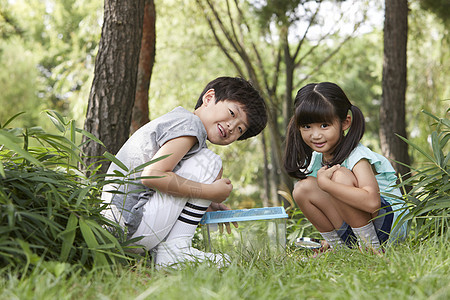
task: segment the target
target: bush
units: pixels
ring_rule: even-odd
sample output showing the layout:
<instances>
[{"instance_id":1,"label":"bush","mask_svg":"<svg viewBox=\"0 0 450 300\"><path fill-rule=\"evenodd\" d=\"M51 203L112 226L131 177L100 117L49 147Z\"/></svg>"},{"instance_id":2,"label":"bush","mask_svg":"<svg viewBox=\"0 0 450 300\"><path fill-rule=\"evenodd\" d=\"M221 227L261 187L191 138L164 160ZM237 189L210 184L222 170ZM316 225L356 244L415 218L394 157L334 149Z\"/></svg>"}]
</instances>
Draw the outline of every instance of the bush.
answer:
<instances>
[{"instance_id":1,"label":"bush","mask_svg":"<svg viewBox=\"0 0 450 300\"><path fill-rule=\"evenodd\" d=\"M62 262L77 263L87 267L109 266L130 259L124 252L125 244L118 241L104 226L117 227L100 214L103 207L100 198L101 190L106 181L92 170L90 177L85 177L76 166L82 163L79 147L74 143L76 134L90 135L82 130L75 128L74 122L65 122L63 117L52 111L46 111L48 115L62 134L50 134L37 127L24 129L23 128L5 128L15 116L3 125L0 124L0 230L0 267L10 265L27 267L43 261L54 260ZM66 133L70 133L70 140L65 137Z\"/></svg>"},{"instance_id":2,"label":"bush","mask_svg":"<svg viewBox=\"0 0 450 300\"><path fill-rule=\"evenodd\" d=\"M423 240L435 237L441 237L448 240L448 232L450 212L450 202L449 163L450 157L448 143L450 136L450 120L447 118L438 118L430 113L424 112L436 121L432 126L433 130L430 136L431 154L429 154L430 150L423 149L402 137L400 137L423 156L425 162L417 169L412 168L411 177L400 184L400 187L405 186L411 186L412 188L406 196L407 209L403 213L403 217L398 225L409 222L409 228L413 230L414 234L413 239Z\"/></svg>"}]
</instances>

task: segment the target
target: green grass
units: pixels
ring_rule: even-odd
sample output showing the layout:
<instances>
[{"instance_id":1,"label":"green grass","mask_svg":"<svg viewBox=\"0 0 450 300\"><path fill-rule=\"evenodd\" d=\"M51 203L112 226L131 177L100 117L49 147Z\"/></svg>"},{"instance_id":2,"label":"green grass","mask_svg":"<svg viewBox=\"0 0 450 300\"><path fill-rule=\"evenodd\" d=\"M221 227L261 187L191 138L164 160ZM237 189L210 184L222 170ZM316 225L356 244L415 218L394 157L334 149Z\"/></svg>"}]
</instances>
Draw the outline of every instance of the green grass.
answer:
<instances>
[{"instance_id":1,"label":"green grass","mask_svg":"<svg viewBox=\"0 0 450 300\"><path fill-rule=\"evenodd\" d=\"M276 257L256 258L250 255L234 261L230 266L220 270L205 264L188 265L180 270L158 271L143 262L131 267L120 266L112 271L104 269L85 272L75 266L58 263L48 263L35 268L33 272L25 277L19 278L20 271L2 270L0 278L0 294L2 299L396 299L450 299L450 242L436 243L429 241L417 246L405 243L389 250L381 257L359 252L355 250L347 250L333 253L329 252L319 258L302 260L310 254L302 250L296 250L288 254Z\"/></svg>"}]
</instances>

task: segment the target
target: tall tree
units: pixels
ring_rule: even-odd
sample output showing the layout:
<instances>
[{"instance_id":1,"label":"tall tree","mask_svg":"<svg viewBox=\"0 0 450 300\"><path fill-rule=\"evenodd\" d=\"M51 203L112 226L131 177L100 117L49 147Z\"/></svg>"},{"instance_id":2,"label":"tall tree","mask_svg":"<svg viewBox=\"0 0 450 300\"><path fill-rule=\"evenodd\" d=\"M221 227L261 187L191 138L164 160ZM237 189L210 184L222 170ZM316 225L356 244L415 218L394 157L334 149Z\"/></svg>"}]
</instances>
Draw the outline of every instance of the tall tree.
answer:
<instances>
[{"instance_id":1,"label":"tall tree","mask_svg":"<svg viewBox=\"0 0 450 300\"><path fill-rule=\"evenodd\" d=\"M115 154L123 143L128 139L132 112L136 91L137 76L143 24L145 0L128 1L124 0L105 0L104 9L104 19L98 53L95 63L94 78L90 94L84 129L99 138L104 144L106 149L94 142L85 143L82 150L90 157L84 161L88 165L96 162L98 158L106 150ZM101 165L101 171L106 172L108 165Z\"/></svg>"},{"instance_id":2,"label":"tall tree","mask_svg":"<svg viewBox=\"0 0 450 300\"><path fill-rule=\"evenodd\" d=\"M153 66L155 61L156 41L156 30L155 26L156 22L156 13L154 0L145 0L145 8L143 26L142 39L140 53L138 71L138 77L135 101L132 114L132 118L130 132L134 132L149 121L149 113L148 96Z\"/></svg>"},{"instance_id":3,"label":"tall tree","mask_svg":"<svg viewBox=\"0 0 450 300\"><path fill-rule=\"evenodd\" d=\"M407 55L408 13L408 7L407 0L385 0L385 7L384 36L384 57L382 81L382 102L380 108L380 137L381 147L383 154L394 162L394 167L399 174L405 175L410 171L409 168L399 163L410 164L407 144L397 137L396 134L400 135L406 138L405 101L407 66Z\"/></svg>"},{"instance_id":4,"label":"tall tree","mask_svg":"<svg viewBox=\"0 0 450 300\"><path fill-rule=\"evenodd\" d=\"M321 8L321 1L298 0L264 1L233 1L195 0L203 11L217 45L235 68L238 74L246 78L250 79L266 100L269 115L268 128L265 133L268 138L263 146L264 157L271 159L265 162L265 172L269 177L266 181L270 186L264 189L270 192L271 205L277 205L285 199L278 196L278 190L292 189L292 181L282 169L282 145L285 128L293 112L293 98L294 88L300 87L310 76L318 71L331 57L337 53L344 43L351 38L365 17L364 13L361 21L355 24L353 32L338 37L338 25L327 31L316 34L314 42L310 37L310 32L313 27L318 27L318 14ZM320 48L323 41L335 37L334 43L335 47L328 51ZM317 65L307 65L315 55L321 58ZM344 18L344 12L340 13L338 23Z\"/></svg>"}]
</instances>

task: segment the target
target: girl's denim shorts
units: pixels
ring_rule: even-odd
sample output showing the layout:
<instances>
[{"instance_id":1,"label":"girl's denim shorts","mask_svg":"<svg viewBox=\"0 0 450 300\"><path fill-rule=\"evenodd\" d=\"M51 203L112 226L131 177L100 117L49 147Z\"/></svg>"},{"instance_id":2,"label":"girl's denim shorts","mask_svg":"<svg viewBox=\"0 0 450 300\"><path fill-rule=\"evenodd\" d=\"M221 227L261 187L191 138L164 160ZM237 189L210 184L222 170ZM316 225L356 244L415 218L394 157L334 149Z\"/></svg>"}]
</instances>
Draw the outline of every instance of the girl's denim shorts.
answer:
<instances>
[{"instance_id":1,"label":"girl's denim shorts","mask_svg":"<svg viewBox=\"0 0 450 300\"><path fill-rule=\"evenodd\" d=\"M378 213L378 217L372 220L378 237L380 242L380 244L384 244L389 238L394 218L394 213L393 215L391 205L380 195L381 204L381 208ZM337 231L338 234L348 247L353 248L357 243L357 239L351 227L344 221L342 225Z\"/></svg>"}]
</instances>

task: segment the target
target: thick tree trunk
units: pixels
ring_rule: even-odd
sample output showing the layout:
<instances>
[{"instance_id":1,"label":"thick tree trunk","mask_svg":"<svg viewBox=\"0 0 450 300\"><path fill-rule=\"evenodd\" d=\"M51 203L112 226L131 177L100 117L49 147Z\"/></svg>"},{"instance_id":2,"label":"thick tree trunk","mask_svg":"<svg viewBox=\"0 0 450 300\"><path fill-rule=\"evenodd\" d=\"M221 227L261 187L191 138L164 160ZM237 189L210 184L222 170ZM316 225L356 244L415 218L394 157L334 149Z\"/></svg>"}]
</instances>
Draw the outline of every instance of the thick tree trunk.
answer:
<instances>
[{"instance_id":1,"label":"thick tree trunk","mask_svg":"<svg viewBox=\"0 0 450 300\"><path fill-rule=\"evenodd\" d=\"M124 0L105 0L104 11L104 20L98 53L96 58L93 83L91 88L85 124L84 129L100 139L107 149L96 143L92 142L85 143L82 150L89 156L83 160L88 165L96 162L105 151L115 154L128 138L132 111L136 90L137 74L143 22L145 0L128 1ZM106 172L108 165L103 163L101 171Z\"/></svg>"},{"instance_id":2,"label":"thick tree trunk","mask_svg":"<svg viewBox=\"0 0 450 300\"><path fill-rule=\"evenodd\" d=\"M382 101L380 109L380 132L381 148L384 155L394 162L394 167L398 173L404 175L409 172L409 168L393 161L398 161L409 165L410 161L407 144L397 137L396 134L400 135L406 138L405 105L406 79L407 69L406 63L407 59L406 48L407 44L408 20L408 9L407 0L385 0L384 44L384 57L382 87Z\"/></svg>"},{"instance_id":3,"label":"thick tree trunk","mask_svg":"<svg viewBox=\"0 0 450 300\"><path fill-rule=\"evenodd\" d=\"M142 38L139 61L136 94L132 115L130 132L131 134L145 124L150 121L149 116L149 112L148 97L152 70L155 60L156 30L155 26L156 18L156 14L154 0L145 0L145 11L144 16Z\"/></svg>"}]
</instances>

